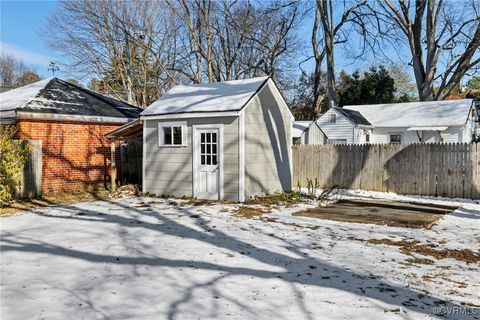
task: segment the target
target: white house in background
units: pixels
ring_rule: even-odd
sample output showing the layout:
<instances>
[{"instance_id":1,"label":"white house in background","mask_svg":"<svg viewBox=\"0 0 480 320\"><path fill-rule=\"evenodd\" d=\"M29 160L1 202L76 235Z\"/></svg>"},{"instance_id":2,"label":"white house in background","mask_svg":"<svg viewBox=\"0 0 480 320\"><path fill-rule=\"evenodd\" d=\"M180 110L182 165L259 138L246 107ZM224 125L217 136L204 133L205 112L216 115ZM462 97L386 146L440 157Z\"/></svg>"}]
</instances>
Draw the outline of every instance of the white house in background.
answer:
<instances>
[{"instance_id":1,"label":"white house in background","mask_svg":"<svg viewBox=\"0 0 480 320\"><path fill-rule=\"evenodd\" d=\"M322 145L327 143L327 139L325 134L320 128L316 121L294 121L293 123L292 134L293 144L299 145L299 144Z\"/></svg>"},{"instance_id":2,"label":"white house in background","mask_svg":"<svg viewBox=\"0 0 480 320\"><path fill-rule=\"evenodd\" d=\"M462 100L455 100L420 102L385 104L344 106L343 108L332 108L316 121L328 137L328 143L417 143L422 142L426 143L439 142L471 142L479 125L478 117L474 109L473 99L464 99Z\"/></svg>"},{"instance_id":3,"label":"white house in background","mask_svg":"<svg viewBox=\"0 0 480 320\"><path fill-rule=\"evenodd\" d=\"M291 189L291 161L292 127L293 117L274 82L268 76L250 79L204 84L175 86L141 113L143 124L143 191L159 195L190 196L205 199L224 199L234 201L243 201L247 198L263 193Z\"/></svg>"},{"instance_id":4,"label":"white house in background","mask_svg":"<svg viewBox=\"0 0 480 320\"><path fill-rule=\"evenodd\" d=\"M326 136L326 144L349 144L358 143L358 137L363 128L371 125L358 111L344 109L337 107L332 107L317 120L317 123Z\"/></svg>"}]
</instances>

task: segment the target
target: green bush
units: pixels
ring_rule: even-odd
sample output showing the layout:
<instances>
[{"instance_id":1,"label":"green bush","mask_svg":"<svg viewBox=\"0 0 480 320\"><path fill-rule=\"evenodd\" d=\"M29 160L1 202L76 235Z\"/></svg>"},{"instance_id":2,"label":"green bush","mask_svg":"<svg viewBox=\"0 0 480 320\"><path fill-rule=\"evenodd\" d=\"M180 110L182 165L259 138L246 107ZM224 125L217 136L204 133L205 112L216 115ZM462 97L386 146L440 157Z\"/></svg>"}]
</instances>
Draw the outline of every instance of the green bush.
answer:
<instances>
[{"instance_id":1,"label":"green bush","mask_svg":"<svg viewBox=\"0 0 480 320\"><path fill-rule=\"evenodd\" d=\"M21 176L23 168L28 157L29 150L28 146L23 148L20 142L13 139L17 129L13 126L0 125L0 205L1 205L12 199L15 193L16 188L20 185Z\"/></svg>"}]
</instances>

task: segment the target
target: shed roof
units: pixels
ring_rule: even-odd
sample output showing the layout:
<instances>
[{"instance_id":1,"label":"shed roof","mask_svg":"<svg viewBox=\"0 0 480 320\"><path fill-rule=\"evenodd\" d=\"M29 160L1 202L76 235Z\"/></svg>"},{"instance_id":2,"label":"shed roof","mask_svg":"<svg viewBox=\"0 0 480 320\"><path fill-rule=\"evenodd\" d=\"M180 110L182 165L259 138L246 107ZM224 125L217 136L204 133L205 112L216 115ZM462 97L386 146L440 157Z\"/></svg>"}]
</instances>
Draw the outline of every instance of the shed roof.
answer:
<instances>
[{"instance_id":1,"label":"shed roof","mask_svg":"<svg viewBox=\"0 0 480 320\"><path fill-rule=\"evenodd\" d=\"M297 138L301 136L304 131L308 128L313 121L293 121L292 128L292 138Z\"/></svg>"},{"instance_id":2,"label":"shed roof","mask_svg":"<svg viewBox=\"0 0 480 320\"><path fill-rule=\"evenodd\" d=\"M147 108L140 115L145 116L197 112L210 112L237 111L242 109L250 100L263 86L268 81L269 77L264 76L255 78L212 83L184 85L178 85L174 87Z\"/></svg>"},{"instance_id":3,"label":"shed roof","mask_svg":"<svg viewBox=\"0 0 480 320\"><path fill-rule=\"evenodd\" d=\"M133 119L138 118L142 109L133 106L121 101L86 89L67 82L57 78L49 78L18 88L10 90L0 94L0 113L3 116L15 114L17 112L27 113L40 115L45 114L59 116L84 116L96 117L97 119L108 118Z\"/></svg>"},{"instance_id":4,"label":"shed roof","mask_svg":"<svg viewBox=\"0 0 480 320\"><path fill-rule=\"evenodd\" d=\"M344 110L351 110L360 112L362 116L370 122L372 126L381 127L408 127L443 126L464 125L468 118L473 101L472 99L464 99L462 100L452 100L438 101L418 102L402 103L386 104L358 105L344 106Z\"/></svg>"}]
</instances>

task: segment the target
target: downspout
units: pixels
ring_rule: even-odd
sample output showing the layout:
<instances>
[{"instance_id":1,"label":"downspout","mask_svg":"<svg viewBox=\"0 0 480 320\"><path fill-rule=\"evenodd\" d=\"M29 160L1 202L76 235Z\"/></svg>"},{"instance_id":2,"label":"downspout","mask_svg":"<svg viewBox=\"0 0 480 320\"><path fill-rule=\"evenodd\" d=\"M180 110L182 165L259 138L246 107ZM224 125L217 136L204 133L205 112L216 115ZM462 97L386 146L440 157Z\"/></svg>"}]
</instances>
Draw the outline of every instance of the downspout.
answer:
<instances>
[{"instance_id":1,"label":"downspout","mask_svg":"<svg viewBox=\"0 0 480 320\"><path fill-rule=\"evenodd\" d=\"M444 139L443 138L441 134L441 131L437 131L439 136L440 140L439 142L443 142Z\"/></svg>"},{"instance_id":2,"label":"downspout","mask_svg":"<svg viewBox=\"0 0 480 320\"><path fill-rule=\"evenodd\" d=\"M416 133L420 143L421 141L422 143L423 137L423 130L421 135L420 135L418 130L416 130Z\"/></svg>"}]
</instances>

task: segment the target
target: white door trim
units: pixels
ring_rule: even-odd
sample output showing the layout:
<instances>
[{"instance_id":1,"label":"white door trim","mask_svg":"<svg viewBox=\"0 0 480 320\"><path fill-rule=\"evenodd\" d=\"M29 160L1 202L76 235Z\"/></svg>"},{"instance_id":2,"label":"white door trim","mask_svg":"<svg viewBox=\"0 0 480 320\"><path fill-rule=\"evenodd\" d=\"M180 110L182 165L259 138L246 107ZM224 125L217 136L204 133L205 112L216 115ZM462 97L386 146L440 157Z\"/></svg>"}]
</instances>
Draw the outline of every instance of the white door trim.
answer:
<instances>
[{"instance_id":1,"label":"white door trim","mask_svg":"<svg viewBox=\"0 0 480 320\"><path fill-rule=\"evenodd\" d=\"M245 107L240 113L238 118L239 124L239 142L238 140L239 146L238 150L239 162L239 187L238 202L245 202L245 111Z\"/></svg>"},{"instance_id":2,"label":"white door trim","mask_svg":"<svg viewBox=\"0 0 480 320\"><path fill-rule=\"evenodd\" d=\"M224 162L223 143L223 132L224 124L211 124L209 125L192 125L192 164L193 182L192 186L193 190L193 196L197 197L198 193L198 189L199 175L198 170L199 148L199 144L197 140L197 131L200 129L218 129L219 133L218 157L219 157L218 165L219 169L219 178L218 182L219 186L219 200L224 200L224 183L223 166Z\"/></svg>"}]
</instances>

